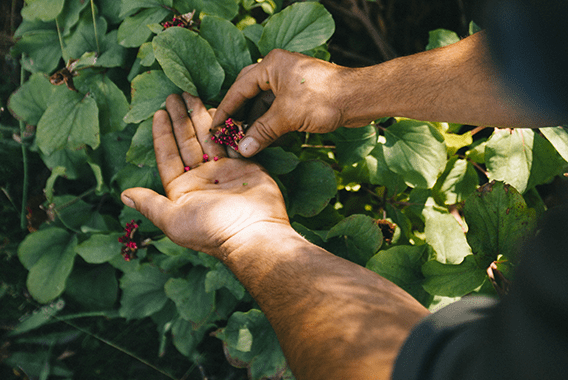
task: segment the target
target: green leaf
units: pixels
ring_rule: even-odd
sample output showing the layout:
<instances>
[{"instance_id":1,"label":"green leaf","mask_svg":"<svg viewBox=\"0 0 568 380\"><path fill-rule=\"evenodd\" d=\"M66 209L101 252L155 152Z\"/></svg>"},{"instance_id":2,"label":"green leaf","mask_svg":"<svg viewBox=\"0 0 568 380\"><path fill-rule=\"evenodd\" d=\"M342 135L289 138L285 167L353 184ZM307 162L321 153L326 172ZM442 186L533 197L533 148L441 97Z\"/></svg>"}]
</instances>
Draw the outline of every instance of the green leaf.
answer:
<instances>
[{"instance_id":1,"label":"green leaf","mask_svg":"<svg viewBox=\"0 0 568 380\"><path fill-rule=\"evenodd\" d=\"M158 240L154 240L150 243L154 246L162 253L169 256L178 256L192 251L187 248L178 245L171 241L167 236L163 238Z\"/></svg>"},{"instance_id":2,"label":"green leaf","mask_svg":"<svg viewBox=\"0 0 568 380\"><path fill-rule=\"evenodd\" d=\"M150 8L142 11L131 17L126 18L119 27L117 37L119 44L125 47L138 47L148 40L148 38L152 35L152 31L146 25L157 23L163 21L165 17L171 13L167 9L161 8Z\"/></svg>"},{"instance_id":3,"label":"green leaf","mask_svg":"<svg viewBox=\"0 0 568 380\"><path fill-rule=\"evenodd\" d=\"M359 162L371 153L371 152L377 144L377 134L374 125L370 125L360 128L347 128L341 127L331 134L336 145L336 156L340 165L347 166Z\"/></svg>"},{"instance_id":4,"label":"green leaf","mask_svg":"<svg viewBox=\"0 0 568 380\"><path fill-rule=\"evenodd\" d=\"M287 7L282 11L270 17L264 28L262 35L258 44L259 49L262 55L266 55L272 50L277 48L299 52L309 50L325 43L332 35L335 29L335 25L332 16L321 4L314 2L308 2L304 3L296 3Z\"/></svg>"},{"instance_id":5,"label":"green leaf","mask_svg":"<svg viewBox=\"0 0 568 380\"><path fill-rule=\"evenodd\" d=\"M173 7L173 0L130 0L126 1L122 1L121 3L119 17L122 18L135 12L143 8L156 8L165 6L171 8ZM156 9L153 10L156 11Z\"/></svg>"},{"instance_id":6,"label":"green leaf","mask_svg":"<svg viewBox=\"0 0 568 380\"><path fill-rule=\"evenodd\" d=\"M288 214L292 216L297 214L302 216L309 217L316 215L323 210L337 191L336 181L333 169L327 164L321 161L314 160L301 162L293 171L286 175L287 181L292 181L293 185L288 187L288 198L289 202L288 209Z\"/></svg>"},{"instance_id":7,"label":"green leaf","mask_svg":"<svg viewBox=\"0 0 568 380\"><path fill-rule=\"evenodd\" d=\"M542 133L554 147L564 160L568 161L568 127L561 126L555 127L539 128Z\"/></svg>"},{"instance_id":8,"label":"green leaf","mask_svg":"<svg viewBox=\"0 0 568 380\"><path fill-rule=\"evenodd\" d=\"M208 15L218 16L225 19L230 20L234 18L238 14L239 6L240 1L236 0L217 0L215 1L203 1L203 5L202 12Z\"/></svg>"},{"instance_id":9,"label":"green leaf","mask_svg":"<svg viewBox=\"0 0 568 380\"><path fill-rule=\"evenodd\" d=\"M114 25L120 23L124 17L120 17L119 12L120 14L120 8L122 4L122 1L110 0L97 0L97 4L99 8L100 15L107 19L110 24Z\"/></svg>"},{"instance_id":10,"label":"green leaf","mask_svg":"<svg viewBox=\"0 0 568 380\"><path fill-rule=\"evenodd\" d=\"M386 129L385 133L386 141L384 145L384 156L389 169L402 176L407 184L412 187L427 188L432 188L439 176L445 168L447 159L446 147L442 136L432 124L413 120L402 120Z\"/></svg>"},{"instance_id":11,"label":"green leaf","mask_svg":"<svg viewBox=\"0 0 568 380\"><path fill-rule=\"evenodd\" d=\"M355 214L343 219L328 232L326 239L329 243L333 243L333 248L332 252L361 265L365 265L370 258L378 251L383 242L383 235L375 220L368 216ZM337 237L342 239L330 240ZM338 250L341 246L343 252Z\"/></svg>"},{"instance_id":12,"label":"green leaf","mask_svg":"<svg viewBox=\"0 0 568 380\"><path fill-rule=\"evenodd\" d=\"M116 278L116 270L111 266L78 267L76 266L67 280L66 287L66 293L87 310L109 310L113 308L118 296L118 282Z\"/></svg>"},{"instance_id":13,"label":"green leaf","mask_svg":"<svg viewBox=\"0 0 568 380\"><path fill-rule=\"evenodd\" d=\"M424 208L423 213L425 220L425 231L426 242L433 248L436 253L436 259L443 263L458 264L462 262L464 258L472 253L471 249L468 244L463 230L453 215L444 210L439 210L434 207L428 206Z\"/></svg>"},{"instance_id":14,"label":"green leaf","mask_svg":"<svg viewBox=\"0 0 568 380\"><path fill-rule=\"evenodd\" d=\"M457 265L447 264L443 264L437 261L433 260L427 262L423 265L422 270L425 280L422 286L429 294L448 297L462 297L472 292L484 283L486 276L485 270L478 267L474 255L468 255L461 264Z\"/></svg>"},{"instance_id":15,"label":"green leaf","mask_svg":"<svg viewBox=\"0 0 568 380\"><path fill-rule=\"evenodd\" d=\"M146 42L141 45L139 50L137 56L140 60L140 64L144 66L150 66L156 61L154 56L152 43L150 42Z\"/></svg>"},{"instance_id":16,"label":"green leaf","mask_svg":"<svg viewBox=\"0 0 568 380\"><path fill-rule=\"evenodd\" d=\"M85 144L89 145L94 149L98 147L99 143L99 131L98 108L94 99L90 95L85 96L79 93L68 90L62 87L60 91L55 93L56 98L48 107L38 123L36 139L38 146L44 154L48 155L57 150L65 147L74 148L79 148Z\"/></svg>"},{"instance_id":17,"label":"green leaf","mask_svg":"<svg viewBox=\"0 0 568 380\"><path fill-rule=\"evenodd\" d=\"M85 173L88 173L88 168L86 164L88 158L85 149L73 150L67 149L63 149L54 152L48 156L44 155L42 158L46 166L51 170L59 166L65 168L65 177L68 179L77 179L81 177L85 177Z\"/></svg>"},{"instance_id":18,"label":"green leaf","mask_svg":"<svg viewBox=\"0 0 568 380\"><path fill-rule=\"evenodd\" d=\"M221 66L217 61L214 51L208 43L196 33L186 29L177 27L167 29L155 37L153 41L154 54L168 78L180 88L195 96L199 96L205 100L211 99L219 93L224 77L224 72ZM202 62L207 62L206 66Z\"/></svg>"},{"instance_id":19,"label":"green leaf","mask_svg":"<svg viewBox=\"0 0 568 380\"><path fill-rule=\"evenodd\" d=\"M460 41L459 36L455 32L445 29L437 29L429 32L429 41L427 47L426 45L426 50L429 50L449 45Z\"/></svg>"},{"instance_id":20,"label":"green leaf","mask_svg":"<svg viewBox=\"0 0 568 380\"><path fill-rule=\"evenodd\" d=\"M63 40L65 47L63 57L67 62L70 59L77 59L87 52L97 52L101 44L97 44L97 38L104 36L107 30L107 23L105 19L101 17L97 17L96 22L96 35L91 12L85 12L80 19L75 31Z\"/></svg>"},{"instance_id":21,"label":"green leaf","mask_svg":"<svg viewBox=\"0 0 568 380\"><path fill-rule=\"evenodd\" d=\"M59 221L63 223L67 228L76 231L86 230L89 229L99 231L103 230L108 230L109 227L104 217L99 213L95 211L93 206L80 199L79 197L71 195L55 196L53 202L53 210Z\"/></svg>"},{"instance_id":22,"label":"green leaf","mask_svg":"<svg viewBox=\"0 0 568 380\"><path fill-rule=\"evenodd\" d=\"M62 177L66 177L66 168L61 166L56 166L58 167L53 168L51 174L47 180L46 183L44 191L47 201L50 202L53 200L53 189L56 179L61 176Z\"/></svg>"},{"instance_id":23,"label":"green leaf","mask_svg":"<svg viewBox=\"0 0 568 380\"><path fill-rule=\"evenodd\" d=\"M31 75L29 79L15 92L11 95L8 102L8 106L13 115L19 120L22 120L30 125L36 125L45 111L52 97L53 92L55 88L49 81L45 74L41 73L36 73Z\"/></svg>"},{"instance_id":24,"label":"green leaf","mask_svg":"<svg viewBox=\"0 0 568 380\"><path fill-rule=\"evenodd\" d=\"M11 336L22 334L40 327L52 320L54 316L65 307L65 302L62 298L56 301L39 309L38 311L26 316L21 317L21 322L12 330L6 335Z\"/></svg>"},{"instance_id":25,"label":"green leaf","mask_svg":"<svg viewBox=\"0 0 568 380\"><path fill-rule=\"evenodd\" d=\"M47 21L54 20L61 12L64 6L65 0L35 0L32 2L27 1L27 6L23 7L21 13L23 18L27 20L34 20L38 19L42 21Z\"/></svg>"},{"instance_id":26,"label":"green leaf","mask_svg":"<svg viewBox=\"0 0 568 380\"><path fill-rule=\"evenodd\" d=\"M237 300L241 300L245 294L245 289L241 283L236 278L230 270L222 263L218 263L213 270L211 270L206 274L205 283L205 291L209 293L213 292L222 288L225 288L229 290Z\"/></svg>"},{"instance_id":27,"label":"green leaf","mask_svg":"<svg viewBox=\"0 0 568 380\"><path fill-rule=\"evenodd\" d=\"M404 191L407 187L403 177L389 170L384 155L384 144L377 144L365 159L365 161L369 171L369 179L371 184L385 186L387 190L387 195L392 196L398 194Z\"/></svg>"},{"instance_id":28,"label":"green leaf","mask_svg":"<svg viewBox=\"0 0 568 380\"><path fill-rule=\"evenodd\" d=\"M185 279L179 278L169 279L165 286L166 295L175 302L178 312L182 318L199 326L204 325L215 310L215 292L206 293L204 283L208 269L201 267L193 267Z\"/></svg>"},{"instance_id":29,"label":"green leaf","mask_svg":"<svg viewBox=\"0 0 568 380\"><path fill-rule=\"evenodd\" d=\"M138 123L151 117L156 111L165 106L165 101L168 96L173 93L181 94L182 92L175 84L170 81L163 71L154 70L139 75L134 78L132 82L132 95L131 108L124 118L124 121L128 123Z\"/></svg>"},{"instance_id":30,"label":"green leaf","mask_svg":"<svg viewBox=\"0 0 568 380\"><path fill-rule=\"evenodd\" d=\"M117 240L123 233L112 233L107 235L103 234L95 234L77 246L75 251L88 263L93 264L100 264L111 260L121 253L122 244Z\"/></svg>"},{"instance_id":31,"label":"green leaf","mask_svg":"<svg viewBox=\"0 0 568 380\"><path fill-rule=\"evenodd\" d=\"M158 173L157 168L148 166L140 167L132 165L127 165L117 173L111 181L115 182L121 192L127 189L135 187L144 187L152 189L159 192L163 191L163 187Z\"/></svg>"},{"instance_id":32,"label":"green leaf","mask_svg":"<svg viewBox=\"0 0 568 380\"><path fill-rule=\"evenodd\" d=\"M216 58L225 72L224 84L227 88L234 82L237 76L244 67L252 64L251 56L247 46L246 40L242 32L238 29L229 21L217 17L209 16L205 16L202 20L200 28L200 34L209 44L213 48ZM229 0L235 5L234 0ZM204 4L209 4L209 1Z\"/></svg>"},{"instance_id":33,"label":"green leaf","mask_svg":"<svg viewBox=\"0 0 568 380\"><path fill-rule=\"evenodd\" d=\"M299 158L293 153L284 151L281 147L274 147L272 148L267 148L258 153L255 157L260 165L262 165L270 174L278 175L287 174L296 168L300 162Z\"/></svg>"},{"instance_id":34,"label":"green leaf","mask_svg":"<svg viewBox=\"0 0 568 380\"><path fill-rule=\"evenodd\" d=\"M127 124L122 120L129 110L128 102L125 95L111 79L104 73L91 72L83 73L77 79L75 83L78 89L82 92L87 92L91 94L95 100L99 111L99 116L100 130L102 134L110 133L122 130Z\"/></svg>"},{"instance_id":35,"label":"green leaf","mask_svg":"<svg viewBox=\"0 0 568 380\"><path fill-rule=\"evenodd\" d=\"M153 143L152 130L152 119L148 119L140 124L132 140L131 146L126 155L126 159L129 163L140 166L145 166L156 167L157 165Z\"/></svg>"},{"instance_id":36,"label":"green leaf","mask_svg":"<svg viewBox=\"0 0 568 380\"><path fill-rule=\"evenodd\" d=\"M396 246L380 251L367 262L366 267L371 270L397 285L410 294L427 308L433 297L425 291L422 286L424 278L421 268L424 260L428 257L430 249L428 245L426 244L419 246L410 246L406 245Z\"/></svg>"},{"instance_id":37,"label":"green leaf","mask_svg":"<svg viewBox=\"0 0 568 380\"><path fill-rule=\"evenodd\" d=\"M246 366L250 374L250 379L255 380L259 380L269 378L274 378L277 374L281 374L287 367L286 361L279 344L275 333L270 324L264 315L260 310L252 309L248 312L235 312L229 319L226 327L216 332L215 336L222 340L227 359L232 365L241 367Z\"/></svg>"},{"instance_id":38,"label":"green leaf","mask_svg":"<svg viewBox=\"0 0 568 380\"><path fill-rule=\"evenodd\" d=\"M66 36L70 34L72 29L79 21L80 13L89 3L88 1L80 0L67 0L62 11L57 18L57 22L59 26L62 31L62 36Z\"/></svg>"},{"instance_id":39,"label":"green leaf","mask_svg":"<svg viewBox=\"0 0 568 380\"><path fill-rule=\"evenodd\" d=\"M50 73L54 71L60 63L61 55L61 48L56 30L38 30L24 33L22 37L16 43L11 51L12 55L19 55L23 53L26 55L22 61L25 69L33 73L41 72Z\"/></svg>"},{"instance_id":40,"label":"green leaf","mask_svg":"<svg viewBox=\"0 0 568 380\"><path fill-rule=\"evenodd\" d=\"M453 205L461 202L474 191L476 190L479 181L477 173L473 165L466 160L456 157L452 157L448 162L445 170L439 178L432 190L437 203L445 205Z\"/></svg>"},{"instance_id":41,"label":"green leaf","mask_svg":"<svg viewBox=\"0 0 568 380\"><path fill-rule=\"evenodd\" d=\"M537 185L545 183L562 172L566 164L548 141L537 134L531 129L522 129L518 128L513 130L501 129L496 129L487 143L485 151L485 158L488 175L490 180L503 181L512 185L521 193Z\"/></svg>"},{"instance_id":42,"label":"green leaf","mask_svg":"<svg viewBox=\"0 0 568 380\"><path fill-rule=\"evenodd\" d=\"M27 286L28 290L34 299L41 303L46 303L51 301L60 295L65 288L65 282L72 270L75 254L74 250L77 243L77 237L62 229L56 228L51 228L28 235L18 249L18 256L23 265L29 270L27 281Z\"/></svg>"},{"instance_id":43,"label":"green leaf","mask_svg":"<svg viewBox=\"0 0 568 380\"><path fill-rule=\"evenodd\" d=\"M119 310L120 316L129 319L134 319L147 317L160 310L164 307L168 299L164 290L164 286L170 277L168 274L162 273L159 269L148 264L141 264L139 269L131 272L125 273L120 280L120 287L122 291L121 305Z\"/></svg>"},{"instance_id":44,"label":"green leaf","mask_svg":"<svg viewBox=\"0 0 568 380\"><path fill-rule=\"evenodd\" d=\"M206 325L200 326L195 329L193 324L180 317L175 320L172 326L173 345L185 356L190 356L196 349L199 344L203 339L205 335L212 326Z\"/></svg>"},{"instance_id":45,"label":"green leaf","mask_svg":"<svg viewBox=\"0 0 568 380\"><path fill-rule=\"evenodd\" d=\"M466 199L464 209L464 215L469 227L467 239L476 257L481 268L487 268L500 254L509 259L515 259L516 253L520 245L531 233L535 225L535 210L527 207L523 198L516 189L501 182L492 181L479 188L476 192Z\"/></svg>"},{"instance_id":46,"label":"green leaf","mask_svg":"<svg viewBox=\"0 0 568 380\"><path fill-rule=\"evenodd\" d=\"M95 64L96 67L120 67L124 66L127 58L127 49L119 44L117 40L117 30L112 30L112 31L103 36L99 36L99 45L101 52Z\"/></svg>"}]
</instances>

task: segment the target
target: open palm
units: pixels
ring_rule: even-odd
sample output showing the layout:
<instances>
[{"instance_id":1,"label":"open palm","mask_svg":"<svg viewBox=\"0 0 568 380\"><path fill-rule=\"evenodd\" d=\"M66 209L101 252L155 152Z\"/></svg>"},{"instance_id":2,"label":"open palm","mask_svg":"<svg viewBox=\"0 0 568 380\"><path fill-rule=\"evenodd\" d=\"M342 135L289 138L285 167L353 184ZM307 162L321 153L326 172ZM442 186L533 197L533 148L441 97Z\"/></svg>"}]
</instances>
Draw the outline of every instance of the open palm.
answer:
<instances>
[{"instance_id":1,"label":"open palm","mask_svg":"<svg viewBox=\"0 0 568 380\"><path fill-rule=\"evenodd\" d=\"M265 223L289 224L283 199L277 185L259 164L243 159L229 158L225 149L211 141L209 131L211 116L198 98L184 93L183 98L178 95L170 95L166 102L166 111L157 111L153 120L153 137L159 173L166 193L166 197L144 188L132 188L123 192L122 197L125 204L134 207L161 229L171 240L182 246L208 253L222 260L234 248L229 244L232 238L257 228Z\"/></svg>"}]
</instances>

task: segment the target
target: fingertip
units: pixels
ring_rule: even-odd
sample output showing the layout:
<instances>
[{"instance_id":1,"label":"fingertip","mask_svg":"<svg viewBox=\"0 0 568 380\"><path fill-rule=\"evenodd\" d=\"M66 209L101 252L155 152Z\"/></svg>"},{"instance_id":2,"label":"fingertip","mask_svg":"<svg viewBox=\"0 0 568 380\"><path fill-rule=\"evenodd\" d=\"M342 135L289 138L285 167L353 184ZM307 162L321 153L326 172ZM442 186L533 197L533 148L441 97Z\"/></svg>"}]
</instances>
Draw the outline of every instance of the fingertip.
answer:
<instances>
[{"instance_id":1,"label":"fingertip","mask_svg":"<svg viewBox=\"0 0 568 380\"><path fill-rule=\"evenodd\" d=\"M131 208L136 209L136 205L135 201L131 198L131 195L127 194L127 191L124 191L121 195L121 199L123 203L127 206Z\"/></svg>"},{"instance_id":2,"label":"fingertip","mask_svg":"<svg viewBox=\"0 0 568 380\"><path fill-rule=\"evenodd\" d=\"M241 140L238 146L239 148L239 153L240 153L245 157L250 157L256 154L260 149L260 144L257 139L253 138L255 137L248 136Z\"/></svg>"}]
</instances>

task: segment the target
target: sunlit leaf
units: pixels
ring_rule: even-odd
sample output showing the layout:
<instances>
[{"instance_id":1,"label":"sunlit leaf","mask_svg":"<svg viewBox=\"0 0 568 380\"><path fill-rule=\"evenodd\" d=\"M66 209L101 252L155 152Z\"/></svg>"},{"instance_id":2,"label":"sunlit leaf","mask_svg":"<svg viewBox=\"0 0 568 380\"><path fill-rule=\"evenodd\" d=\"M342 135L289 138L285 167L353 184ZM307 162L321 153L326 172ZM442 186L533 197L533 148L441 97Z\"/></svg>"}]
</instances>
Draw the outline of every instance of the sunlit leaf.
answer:
<instances>
[{"instance_id":1,"label":"sunlit leaf","mask_svg":"<svg viewBox=\"0 0 568 380\"><path fill-rule=\"evenodd\" d=\"M368 216L355 214L346 218L330 229L326 237L327 242L333 243L329 247L333 253L348 259L361 265L365 265L370 258L378 251L383 242L383 235L375 220ZM339 238L332 241L333 238Z\"/></svg>"},{"instance_id":2,"label":"sunlit leaf","mask_svg":"<svg viewBox=\"0 0 568 380\"><path fill-rule=\"evenodd\" d=\"M462 262L464 258L472 253L471 249L467 243L465 233L453 215L444 210L439 210L434 207L428 206L424 208L423 213L425 220L425 234L426 242L433 248L436 253L436 259L440 262L445 263L458 264Z\"/></svg>"},{"instance_id":3,"label":"sunlit leaf","mask_svg":"<svg viewBox=\"0 0 568 380\"><path fill-rule=\"evenodd\" d=\"M468 255L461 264L456 265L450 264L443 264L437 261L433 260L427 262L422 266L422 270L425 280L423 284L423 288L432 295L438 295L448 297L461 297L470 293L482 285L486 278L486 274L485 270L478 267L474 255Z\"/></svg>"},{"instance_id":4,"label":"sunlit leaf","mask_svg":"<svg viewBox=\"0 0 568 380\"><path fill-rule=\"evenodd\" d=\"M429 32L429 41L427 47L426 45L426 50L430 50L436 48L446 46L460 41L459 36L455 32L445 29L437 29Z\"/></svg>"},{"instance_id":5,"label":"sunlit leaf","mask_svg":"<svg viewBox=\"0 0 568 380\"><path fill-rule=\"evenodd\" d=\"M439 178L432 190L435 198L439 204L452 205L461 202L477 188L479 180L477 173L473 165L466 160L456 157L452 157L447 163L446 169Z\"/></svg>"}]
</instances>

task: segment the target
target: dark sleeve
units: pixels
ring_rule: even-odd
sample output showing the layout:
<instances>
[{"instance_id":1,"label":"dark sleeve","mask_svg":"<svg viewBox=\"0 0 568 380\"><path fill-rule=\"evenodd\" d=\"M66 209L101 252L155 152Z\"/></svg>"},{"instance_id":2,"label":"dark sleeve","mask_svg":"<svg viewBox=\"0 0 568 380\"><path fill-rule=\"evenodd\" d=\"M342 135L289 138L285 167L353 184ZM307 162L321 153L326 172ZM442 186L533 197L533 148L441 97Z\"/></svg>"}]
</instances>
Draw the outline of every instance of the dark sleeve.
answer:
<instances>
[{"instance_id":1,"label":"dark sleeve","mask_svg":"<svg viewBox=\"0 0 568 380\"><path fill-rule=\"evenodd\" d=\"M482 298L466 298L441 310L427 318L415 328L399 353L393 373L393 379L451 380L498 379L531 380L536 379L559 380L568 378L568 207L564 206L548 212L539 229L536 237L523 246L517 271L511 293L498 303Z\"/></svg>"}]
</instances>

